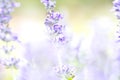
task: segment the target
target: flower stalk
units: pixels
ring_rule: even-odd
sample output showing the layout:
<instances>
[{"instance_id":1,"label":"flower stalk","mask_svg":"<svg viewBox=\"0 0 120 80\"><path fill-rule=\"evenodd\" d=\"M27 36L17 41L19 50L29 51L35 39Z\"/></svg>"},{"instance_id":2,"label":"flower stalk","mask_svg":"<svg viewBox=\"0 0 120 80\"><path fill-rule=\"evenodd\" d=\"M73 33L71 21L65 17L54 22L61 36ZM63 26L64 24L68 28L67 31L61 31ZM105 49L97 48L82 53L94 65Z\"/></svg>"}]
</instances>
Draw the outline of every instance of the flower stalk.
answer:
<instances>
[{"instance_id":1,"label":"flower stalk","mask_svg":"<svg viewBox=\"0 0 120 80\"><path fill-rule=\"evenodd\" d=\"M12 18L11 14L14 10L15 8L20 6L20 3L19 3L14 0L0 0L0 65L1 65L6 69L10 69L14 71L14 70L18 70L18 71L22 69L27 64L27 60L23 57L25 56L21 54L24 54L20 52L23 52L18 50L21 50L21 47L23 47L22 43L19 41L18 36L14 33L13 32L10 27L9 24L9 23ZM11 73L12 76L14 80L16 80L17 76L14 76L17 75L17 73L15 74L15 73Z\"/></svg>"},{"instance_id":2,"label":"flower stalk","mask_svg":"<svg viewBox=\"0 0 120 80\"><path fill-rule=\"evenodd\" d=\"M47 11L47 15L45 16L47 16L44 23L48 31L48 33L50 36L52 42L57 43L56 48L58 48L57 54L58 60L59 65L55 70L58 76L62 78L62 80L73 80L73 79L75 76L71 70L70 69L70 68L64 65L64 67L61 59L61 55L62 57L61 53L62 53L61 50L62 52L61 43L62 45L67 43L69 42L68 40L68 36L66 34L66 25L62 22L64 18L62 14L59 12L55 11L56 4L56 0L41 0L41 3L43 3Z\"/></svg>"}]
</instances>

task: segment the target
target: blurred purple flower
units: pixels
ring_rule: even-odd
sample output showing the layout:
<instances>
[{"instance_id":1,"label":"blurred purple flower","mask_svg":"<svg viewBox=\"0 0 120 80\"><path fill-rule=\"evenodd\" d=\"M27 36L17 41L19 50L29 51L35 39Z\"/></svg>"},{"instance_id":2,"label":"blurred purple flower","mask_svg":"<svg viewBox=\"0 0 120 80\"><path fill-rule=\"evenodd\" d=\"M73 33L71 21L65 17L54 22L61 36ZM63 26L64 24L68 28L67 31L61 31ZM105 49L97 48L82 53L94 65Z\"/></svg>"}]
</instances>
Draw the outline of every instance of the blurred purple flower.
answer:
<instances>
[{"instance_id":1,"label":"blurred purple flower","mask_svg":"<svg viewBox=\"0 0 120 80\"><path fill-rule=\"evenodd\" d=\"M2 52L5 52L0 54L5 54L5 55L10 57L4 58L6 57L2 57L2 60L0 57L0 64L1 64L6 67L8 67L8 68L12 66L16 66L18 63L19 62L18 59L13 57L11 59L10 55L7 54L10 53L15 49L15 46L11 45L13 46L8 45L8 43L12 41L17 41L18 43L18 38L16 34L13 33L9 26L9 22L11 18L11 14L14 10L14 8L19 6L20 4L16 2L14 1L16 0L0 0L0 40L6 43L2 45L4 46L0 46L0 50L4 51Z\"/></svg>"},{"instance_id":2,"label":"blurred purple flower","mask_svg":"<svg viewBox=\"0 0 120 80\"><path fill-rule=\"evenodd\" d=\"M56 3L56 1L52 0L41 0L41 4L42 3L45 5L46 9L53 9L55 7Z\"/></svg>"},{"instance_id":3,"label":"blurred purple flower","mask_svg":"<svg viewBox=\"0 0 120 80\"><path fill-rule=\"evenodd\" d=\"M15 11L14 10L14 8L19 6L19 3L18 3L13 0L1 0L0 3L0 22L1 24L4 23L2 24L6 23L6 24L10 21L11 17L11 12Z\"/></svg>"},{"instance_id":4,"label":"blurred purple flower","mask_svg":"<svg viewBox=\"0 0 120 80\"><path fill-rule=\"evenodd\" d=\"M68 80L70 79L71 80L75 77L74 73L74 69L71 67L64 65L56 67L55 66L55 71L59 77L63 77L67 79Z\"/></svg>"},{"instance_id":5,"label":"blurred purple flower","mask_svg":"<svg viewBox=\"0 0 120 80\"><path fill-rule=\"evenodd\" d=\"M17 39L17 36L14 35L9 27L9 22L11 18L11 14L14 10L14 8L19 6L19 3L18 3L13 0L1 0L0 3L0 39L6 42L13 41Z\"/></svg>"},{"instance_id":6,"label":"blurred purple flower","mask_svg":"<svg viewBox=\"0 0 120 80\"><path fill-rule=\"evenodd\" d=\"M51 39L55 42L60 43L64 43L68 41L66 41L67 39L66 40L65 28L66 28L64 24L63 23L59 23L63 20L63 15L59 12L55 12L54 8L55 6L55 2L56 4L55 0L41 0L41 1L45 6L47 10L47 16L44 23L45 23L45 24L49 31L48 31L50 35L51 35L53 39Z\"/></svg>"},{"instance_id":7,"label":"blurred purple flower","mask_svg":"<svg viewBox=\"0 0 120 80\"><path fill-rule=\"evenodd\" d=\"M15 49L14 46L4 46L3 45L2 50L5 50L3 51L7 54L11 52Z\"/></svg>"},{"instance_id":8,"label":"blurred purple flower","mask_svg":"<svg viewBox=\"0 0 120 80\"><path fill-rule=\"evenodd\" d=\"M10 28L5 26L1 26L0 29L0 39L6 42L14 41L18 39L18 37L13 33L12 33Z\"/></svg>"},{"instance_id":9,"label":"blurred purple flower","mask_svg":"<svg viewBox=\"0 0 120 80\"><path fill-rule=\"evenodd\" d=\"M10 57L5 59L1 59L1 61L0 61L2 65L3 65L7 68L13 67L17 68L19 66L17 66L20 60L17 58Z\"/></svg>"},{"instance_id":10,"label":"blurred purple flower","mask_svg":"<svg viewBox=\"0 0 120 80\"><path fill-rule=\"evenodd\" d=\"M117 16L118 19L120 19L120 0L114 0L113 3L113 11L114 11L116 16Z\"/></svg>"},{"instance_id":11,"label":"blurred purple flower","mask_svg":"<svg viewBox=\"0 0 120 80\"><path fill-rule=\"evenodd\" d=\"M65 24L62 23L64 18L62 14L61 13L54 10L56 2L56 0L41 0L41 1L45 6L47 11L47 15L45 16L47 16L44 23L46 27L48 30L48 34L50 35L51 41L58 44L58 46L62 46L59 44L65 44L67 43L69 38L68 37L67 33L66 32L66 28ZM70 67L63 65L61 66L59 66L55 68L55 70L58 76L62 77L63 79L63 77L68 80L72 80L74 77L74 75L72 69ZM58 54L60 53L58 52L57 52Z\"/></svg>"}]
</instances>

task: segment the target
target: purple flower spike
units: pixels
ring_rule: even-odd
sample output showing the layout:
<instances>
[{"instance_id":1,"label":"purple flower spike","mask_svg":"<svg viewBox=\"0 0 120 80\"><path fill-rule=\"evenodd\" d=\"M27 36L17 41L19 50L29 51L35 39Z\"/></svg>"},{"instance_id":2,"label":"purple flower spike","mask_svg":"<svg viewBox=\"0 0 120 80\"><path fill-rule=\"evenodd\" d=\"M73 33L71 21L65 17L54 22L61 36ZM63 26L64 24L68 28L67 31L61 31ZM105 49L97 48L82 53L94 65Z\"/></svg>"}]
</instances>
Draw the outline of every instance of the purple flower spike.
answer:
<instances>
[{"instance_id":1,"label":"purple flower spike","mask_svg":"<svg viewBox=\"0 0 120 80\"><path fill-rule=\"evenodd\" d=\"M51 41L56 44L61 47L61 43L63 45L67 43L68 42L70 41L67 39L71 39L69 38L68 37L68 36L66 32L66 26L63 22L62 24L63 20L63 18L64 18L62 14L61 13L54 10L56 2L54 1L56 0L41 0L41 2L45 5L47 12L47 16L44 23L48 31L48 33L51 39L50 41ZM55 70L58 76L60 76L62 79L64 76L64 80L73 80L73 79L75 76L72 71L72 69L67 66L63 65L64 66L59 66L55 68Z\"/></svg>"},{"instance_id":2,"label":"purple flower spike","mask_svg":"<svg viewBox=\"0 0 120 80\"><path fill-rule=\"evenodd\" d=\"M114 0L113 3L113 11L114 11L116 16L119 21L120 19L120 0ZM120 36L119 37L120 33L120 29L118 27L118 30L116 32L118 36L117 38L118 38L117 42L120 42L119 40ZM120 26L120 22L117 26L119 27Z\"/></svg>"},{"instance_id":3,"label":"purple flower spike","mask_svg":"<svg viewBox=\"0 0 120 80\"><path fill-rule=\"evenodd\" d=\"M68 42L65 40L69 40L65 38L67 38L65 32L66 34L65 29L66 26L62 23L61 23L63 20L63 16L60 12L56 12L54 9L55 5L56 2L53 0L41 0L41 1L45 6L47 10L47 16L44 23L45 23L45 25L49 31L48 31L50 35L54 36L52 37L53 39L52 38L53 42L62 43ZM53 7L50 6L51 4L52 6Z\"/></svg>"},{"instance_id":4,"label":"purple flower spike","mask_svg":"<svg viewBox=\"0 0 120 80\"><path fill-rule=\"evenodd\" d=\"M0 57L0 64L1 64L6 67L11 68L9 67L16 66L18 64L19 60L19 58L15 58L13 57L11 58L12 53L11 52L15 49L17 48L13 45L9 45L9 42L13 42L14 40L15 43L18 42L18 36L17 38L16 34L13 33L9 26L9 22L12 17L11 18L11 14L14 10L14 8L19 6L20 4L16 2L14 1L16 0L0 0L0 40L6 43L1 46L0 45L0 50L4 53L0 53L5 55L9 57L4 57L4 55L1 59Z\"/></svg>"},{"instance_id":5,"label":"purple flower spike","mask_svg":"<svg viewBox=\"0 0 120 80\"><path fill-rule=\"evenodd\" d=\"M114 0L113 3L113 11L114 11L117 18L120 19L120 0Z\"/></svg>"},{"instance_id":6,"label":"purple flower spike","mask_svg":"<svg viewBox=\"0 0 120 80\"><path fill-rule=\"evenodd\" d=\"M0 3L0 23L6 23L6 24L10 21L11 17L11 12L13 12L15 7L18 7L19 5L19 3L18 3L13 0L1 0Z\"/></svg>"}]
</instances>

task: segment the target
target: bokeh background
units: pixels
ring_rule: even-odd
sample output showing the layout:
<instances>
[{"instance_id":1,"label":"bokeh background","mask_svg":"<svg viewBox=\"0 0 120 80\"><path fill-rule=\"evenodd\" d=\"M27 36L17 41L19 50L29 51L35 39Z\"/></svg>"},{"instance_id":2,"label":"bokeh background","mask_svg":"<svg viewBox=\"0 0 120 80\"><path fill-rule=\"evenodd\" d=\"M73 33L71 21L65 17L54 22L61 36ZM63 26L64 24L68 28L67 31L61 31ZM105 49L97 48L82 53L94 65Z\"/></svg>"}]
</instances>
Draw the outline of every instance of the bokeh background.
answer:
<instances>
[{"instance_id":1,"label":"bokeh background","mask_svg":"<svg viewBox=\"0 0 120 80\"><path fill-rule=\"evenodd\" d=\"M115 58L117 54L113 56L114 53L118 53L114 50L116 50L115 46L114 41L117 40L115 32L116 32L117 19L112 11L112 1L114 0L57 0L56 11L59 11L64 14L65 21L66 27L70 29L70 35L72 35L71 45L73 49L74 48L81 42L80 47L79 56L86 54L87 55L87 59L91 59L90 60L94 57L96 57L94 60L97 58L98 61L96 65L98 65L102 63L101 59L102 60L105 60L107 54L107 59L108 57L111 59ZM48 37L46 35L46 29L44 25L44 21L46 17L46 11L44 5L39 1L41 0L16 0L21 3L20 7L15 9L14 13L12 15L13 17L10 23L10 26L13 30L15 32L19 35L20 39L27 47L28 52L31 57L32 55L32 58L28 58L29 61L33 62L33 65L35 62L35 68L37 64L37 69L38 69L42 72L48 68L45 66L49 66L53 61L53 65L57 60L58 59L54 60L52 59L57 55L53 54L51 54L55 51L49 50L50 47L51 49L51 44L44 44L47 42L45 42ZM3 80L12 80L11 76L10 71L4 70L3 71L1 67L1 75L5 75L4 76ZM47 78L37 78L33 80L47 80ZM95 80L93 79L87 79L87 76L85 80ZM41 72L36 72L36 75L40 73ZM45 50L48 49L47 53ZM84 62L84 60L81 56L80 58L82 58ZM102 62L106 62L108 60L104 61ZM88 65L87 63L84 65ZM30 74L34 74L34 72L32 73ZM47 73L42 73L45 74ZM30 80L33 78L29 79ZM78 80L80 79L75 79Z\"/></svg>"},{"instance_id":2,"label":"bokeh background","mask_svg":"<svg viewBox=\"0 0 120 80\"><path fill-rule=\"evenodd\" d=\"M93 28L91 25L92 22L97 21L97 23L107 29L111 29L109 24L114 23L115 23L114 20L116 20L116 16L115 18L113 11L112 13L112 0L76 0L72 1L68 0L57 0L56 11L59 11L63 13L66 20L67 27L71 28L72 31L76 34L78 34L84 36L88 36L92 33L94 29ZM13 20L12 18L11 23L12 27L18 28L27 27L30 29L30 27L34 28L34 26L44 27L44 20L46 16L46 11L43 4L40 3L40 0L29 0L22 1L24 0L19 0L17 1L21 3L21 7L20 8L16 8L15 12L13 14ZM112 26L112 28L114 27L116 26ZM27 36L27 31L26 34ZM20 30L19 28L18 30Z\"/></svg>"}]
</instances>

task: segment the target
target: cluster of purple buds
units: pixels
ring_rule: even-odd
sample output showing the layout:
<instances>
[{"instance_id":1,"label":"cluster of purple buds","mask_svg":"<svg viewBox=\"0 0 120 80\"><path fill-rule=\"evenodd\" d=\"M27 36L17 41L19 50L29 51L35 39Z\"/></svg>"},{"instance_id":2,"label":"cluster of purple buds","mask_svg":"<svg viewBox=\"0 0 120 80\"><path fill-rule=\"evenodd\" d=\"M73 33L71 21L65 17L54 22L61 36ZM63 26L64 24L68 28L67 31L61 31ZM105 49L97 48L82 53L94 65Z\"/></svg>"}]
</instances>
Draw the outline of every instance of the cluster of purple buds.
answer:
<instances>
[{"instance_id":1,"label":"cluster of purple buds","mask_svg":"<svg viewBox=\"0 0 120 80\"><path fill-rule=\"evenodd\" d=\"M114 11L116 16L117 16L118 19L120 19L120 0L114 0L113 3L113 11Z\"/></svg>"},{"instance_id":2,"label":"cluster of purple buds","mask_svg":"<svg viewBox=\"0 0 120 80\"><path fill-rule=\"evenodd\" d=\"M12 33L10 28L6 26L2 25L0 27L0 39L3 41L8 42L17 40L17 36L13 33Z\"/></svg>"},{"instance_id":3,"label":"cluster of purple buds","mask_svg":"<svg viewBox=\"0 0 120 80\"><path fill-rule=\"evenodd\" d=\"M113 1L113 5L112 12L113 10L118 20L120 20L120 0L115 0ZM120 39L119 33L120 35L120 29L118 29L117 32L117 38L118 38L117 42L119 42L119 37ZM117 26L119 27L120 26L120 22Z\"/></svg>"},{"instance_id":4,"label":"cluster of purple buds","mask_svg":"<svg viewBox=\"0 0 120 80\"><path fill-rule=\"evenodd\" d=\"M47 10L47 16L45 20L45 26L47 27L49 34L52 36L53 40L52 38L53 41L63 43L67 41L65 33L65 25L62 23L61 23L63 19L63 15L59 12L57 12L54 10L56 2L52 0L41 0L41 1L45 6Z\"/></svg>"},{"instance_id":5,"label":"cluster of purple buds","mask_svg":"<svg viewBox=\"0 0 120 80\"><path fill-rule=\"evenodd\" d=\"M18 68L18 64L20 61L20 59L11 57L7 58L2 60L1 58L1 64L5 66L6 68L15 67L13 68Z\"/></svg>"},{"instance_id":6,"label":"cluster of purple buds","mask_svg":"<svg viewBox=\"0 0 120 80\"><path fill-rule=\"evenodd\" d=\"M10 28L9 27L9 22L11 18L11 12L13 12L15 7L18 7L19 5L19 3L18 3L13 0L0 0L0 40L4 41L4 43L5 41L7 45L8 42L15 41L17 41L18 37L13 33L12 32ZM9 46L6 45L5 46L4 45L2 49L5 50L5 53L10 53L8 52L12 50L12 47L11 49L7 47ZM7 48L9 49L11 50L7 50Z\"/></svg>"},{"instance_id":7,"label":"cluster of purple buds","mask_svg":"<svg viewBox=\"0 0 120 80\"><path fill-rule=\"evenodd\" d=\"M13 0L0 0L0 24L5 24L6 22L6 24L10 21L11 17L11 12L13 12L15 7L18 7L19 5L19 3L18 3Z\"/></svg>"},{"instance_id":8,"label":"cluster of purple buds","mask_svg":"<svg viewBox=\"0 0 120 80\"><path fill-rule=\"evenodd\" d=\"M17 39L17 35L16 37L11 31L9 27L9 22L11 18L11 14L14 10L14 8L19 6L19 3L18 3L13 0L0 0L0 39L7 42L12 41Z\"/></svg>"},{"instance_id":9,"label":"cluster of purple buds","mask_svg":"<svg viewBox=\"0 0 120 80\"><path fill-rule=\"evenodd\" d=\"M75 68L71 67L65 65L60 66L56 67L55 66L55 71L59 77L65 78L67 80L73 80L74 76L75 77L74 73L74 69Z\"/></svg>"},{"instance_id":10,"label":"cluster of purple buds","mask_svg":"<svg viewBox=\"0 0 120 80\"><path fill-rule=\"evenodd\" d=\"M0 41L3 42L3 43L2 47L0 44L0 52L3 52L1 53L0 53L0 57L3 53L4 54L8 56L10 56L10 54L15 48L15 46L11 45L13 46L9 45L9 43L14 41L17 42L18 42L18 36L17 38L16 34L13 33L9 26L9 22L11 18L11 14L14 10L14 8L19 7L17 6L21 5L13 0L0 0ZM4 66L8 67L9 66L10 67L17 64L18 60L15 59L17 58L13 58L7 57L6 59L3 55L3 58L0 58L0 64L2 64Z\"/></svg>"},{"instance_id":11,"label":"cluster of purple buds","mask_svg":"<svg viewBox=\"0 0 120 80\"><path fill-rule=\"evenodd\" d=\"M54 9L56 4L56 1L52 0L41 0L41 4L42 2L45 6L47 10Z\"/></svg>"}]
</instances>

